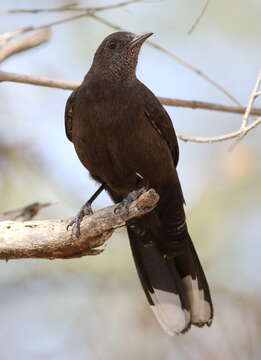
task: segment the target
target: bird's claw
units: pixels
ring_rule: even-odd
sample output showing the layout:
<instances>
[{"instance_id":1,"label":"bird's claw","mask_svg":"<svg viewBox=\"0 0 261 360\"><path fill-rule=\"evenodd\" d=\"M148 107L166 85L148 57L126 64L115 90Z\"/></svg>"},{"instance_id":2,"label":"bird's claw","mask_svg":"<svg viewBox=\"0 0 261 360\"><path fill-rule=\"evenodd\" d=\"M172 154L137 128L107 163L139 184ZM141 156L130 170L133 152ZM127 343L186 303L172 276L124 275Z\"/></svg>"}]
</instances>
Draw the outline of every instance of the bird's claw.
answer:
<instances>
[{"instance_id":1,"label":"bird's claw","mask_svg":"<svg viewBox=\"0 0 261 360\"><path fill-rule=\"evenodd\" d=\"M120 213L124 210L128 213L129 208L131 203L138 198L139 198L140 195L146 191L147 190L143 187L142 187L137 190L134 190L128 194L126 198L125 198L115 207L114 212L116 215Z\"/></svg>"},{"instance_id":2,"label":"bird's claw","mask_svg":"<svg viewBox=\"0 0 261 360\"><path fill-rule=\"evenodd\" d=\"M128 210L129 206L131 202L132 201L130 201L126 198L125 198L120 202L122 203L120 203L115 207L114 212L116 215L120 213L121 213L125 208L128 213Z\"/></svg>"},{"instance_id":3,"label":"bird's claw","mask_svg":"<svg viewBox=\"0 0 261 360\"><path fill-rule=\"evenodd\" d=\"M80 236L80 226L84 216L93 214L93 212L90 204L86 203L81 209L74 219L73 218L67 226L66 228L67 232L71 226L72 228L72 234L76 236L78 239Z\"/></svg>"}]
</instances>

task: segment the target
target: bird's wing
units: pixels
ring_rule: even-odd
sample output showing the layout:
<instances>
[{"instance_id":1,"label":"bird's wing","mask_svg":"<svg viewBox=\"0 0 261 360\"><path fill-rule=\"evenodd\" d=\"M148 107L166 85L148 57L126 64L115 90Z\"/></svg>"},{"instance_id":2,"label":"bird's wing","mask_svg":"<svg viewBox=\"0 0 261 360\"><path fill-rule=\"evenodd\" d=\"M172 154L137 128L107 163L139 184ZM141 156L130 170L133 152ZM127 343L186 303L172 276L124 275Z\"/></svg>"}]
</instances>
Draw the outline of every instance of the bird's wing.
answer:
<instances>
[{"instance_id":1,"label":"bird's wing","mask_svg":"<svg viewBox=\"0 0 261 360\"><path fill-rule=\"evenodd\" d=\"M64 118L65 116L65 129L67 138L71 141L72 141L72 135L73 117L73 112L75 100L77 92L77 89L72 92L67 101L66 104Z\"/></svg>"},{"instance_id":2,"label":"bird's wing","mask_svg":"<svg viewBox=\"0 0 261 360\"><path fill-rule=\"evenodd\" d=\"M147 92L142 92L146 94L145 99L145 114L147 118L156 131L162 136L168 145L168 146L171 151L173 159L175 166L177 166L179 158L179 150L177 138L172 122L167 112L161 104L155 95L146 87ZM144 87L146 86L142 84Z\"/></svg>"}]
</instances>

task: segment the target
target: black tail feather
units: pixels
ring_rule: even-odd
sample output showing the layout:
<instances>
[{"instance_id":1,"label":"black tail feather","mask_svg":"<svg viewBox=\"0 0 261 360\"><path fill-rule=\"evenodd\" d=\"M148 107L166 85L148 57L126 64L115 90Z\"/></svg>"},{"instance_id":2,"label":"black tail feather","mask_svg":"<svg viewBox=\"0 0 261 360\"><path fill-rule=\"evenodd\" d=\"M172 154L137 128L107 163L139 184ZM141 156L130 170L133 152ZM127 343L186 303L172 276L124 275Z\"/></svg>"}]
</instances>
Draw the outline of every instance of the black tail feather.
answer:
<instances>
[{"instance_id":1,"label":"black tail feather","mask_svg":"<svg viewBox=\"0 0 261 360\"><path fill-rule=\"evenodd\" d=\"M189 329L192 323L197 326L210 325L213 317L213 307L207 282L199 260L191 240L188 233L186 237L187 245L184 252L176 257L171 258L166 258L162 252L158 247L155 241L151 241L151 237L148 230L144 236L139 235L128 226L128 232L132 251L139 277L148 300L159 322L167 333L171 335L175 333L183 333Z\"/></svg>"}]
</instances>

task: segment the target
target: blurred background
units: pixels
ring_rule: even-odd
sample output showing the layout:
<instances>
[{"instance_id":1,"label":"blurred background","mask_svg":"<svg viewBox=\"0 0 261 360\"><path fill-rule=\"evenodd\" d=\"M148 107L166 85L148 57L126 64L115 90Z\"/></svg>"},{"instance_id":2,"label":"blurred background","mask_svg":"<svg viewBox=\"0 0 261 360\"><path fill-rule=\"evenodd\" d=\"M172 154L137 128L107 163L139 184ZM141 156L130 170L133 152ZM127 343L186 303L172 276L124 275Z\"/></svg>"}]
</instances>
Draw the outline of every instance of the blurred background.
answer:
<instances>
[{"instance_id":1,"label":"blurred background","mask_svg":"<svg viewBox=\"0 0 261 360\"><path fill-rule=\"evenodd\" d=\"M231 141L213 144L180 143L180 161L178 169L187 205L186 209L191 235L205 269L213 295L215 318L211 328L194 328L184 336L168 337L159 326L149 308L137 277L124 228L120 229L108 242L104 253L98 256L72 260L20 260L0 263L0 344L2 360L25 359L67 360L72 359L145 359L235 359L261 359L261 277L261 229L260 225L261 209L260 127L252 131L230 152ZM35 201L54 201L58 204L42 211L38 219L72 217L97 187L79 161L64 132L64 107L70 91L10 83L1 83L0 142L0 213L23 206ZM217 81L245 105L256 80L261 61L260 35L261 31L261 4L259 0L212 0L199 24L190 36L188 31L204 5L204 0L166 0L158 2L144 2L100 13L106 19L135 33L154 31L153 40L198 67ZM6 60L1 66L1 70L81 81L91 65L93 54L100 42L113 30L89 17L53 27L51 40L47 43ZM202 78L149 45L144 45L139 59L138 76L156 95L191 100L198 100L233 105L229 99ZM240 127L241 115L168 107L177 133L198 136L217 136L236 130ZM71 13L39 13L1 16L0 29L2 33L25 26L45 24L65 17ZM69 4L60 0L32 1L10 0L2 3L0 10L15 8L55 7ZM95 6L108 5L108 1L86 1L79 2L79 6ZM95 203L95 209L111 203L104 193Z\"/></svg>"}]
</instances>

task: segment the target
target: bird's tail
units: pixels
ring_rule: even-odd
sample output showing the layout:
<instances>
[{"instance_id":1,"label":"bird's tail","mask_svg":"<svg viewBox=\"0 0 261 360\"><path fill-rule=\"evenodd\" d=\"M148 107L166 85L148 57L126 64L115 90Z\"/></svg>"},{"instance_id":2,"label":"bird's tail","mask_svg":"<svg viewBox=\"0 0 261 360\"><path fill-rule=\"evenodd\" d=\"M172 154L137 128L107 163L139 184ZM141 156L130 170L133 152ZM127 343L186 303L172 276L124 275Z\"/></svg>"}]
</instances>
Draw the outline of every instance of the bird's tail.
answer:
<instances>
[{"instance_id":1,"label":"bird's tail","mask_svg":"<svg viewBox=\"0 0 261 360\"><path fill-rule=\"evenodd\" d=\"M162 251L152 239L149 232L142 234L135 232L131 226L127 226L132 251L139 277L148 300L155 315L164 330L170 335L186 332L192 324L200 327L206 324L210 327L213 316L213 308L211 298L207 281L196 252L187 230L184 235L185 244L184 249L175 256L170 258L165 256Z\"/></svg>"}]
</instances>

